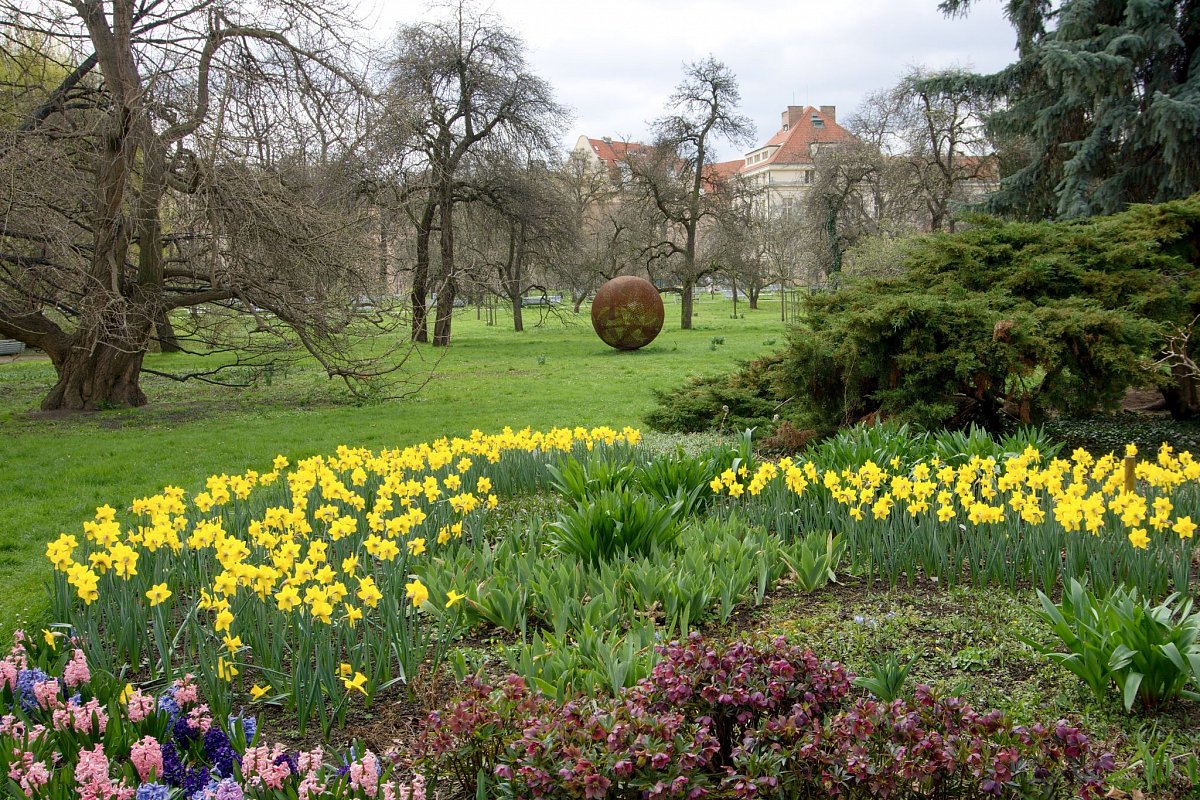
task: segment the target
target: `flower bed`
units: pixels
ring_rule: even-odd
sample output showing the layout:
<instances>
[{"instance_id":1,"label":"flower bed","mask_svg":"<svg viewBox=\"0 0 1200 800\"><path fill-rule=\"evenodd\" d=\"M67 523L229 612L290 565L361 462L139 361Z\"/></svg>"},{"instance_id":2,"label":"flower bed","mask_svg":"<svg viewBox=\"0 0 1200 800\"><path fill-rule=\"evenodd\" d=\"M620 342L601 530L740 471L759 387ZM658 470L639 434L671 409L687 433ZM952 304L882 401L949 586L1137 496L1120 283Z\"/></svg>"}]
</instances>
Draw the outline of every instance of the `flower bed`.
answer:
<instances>
[{"instance_id":1,"label":"flower bed","mask_svg":"<svg viewBox=\"0 0 1200 800\"><path fill-rule=\"evenodd\" d=\"M460 592L451 587L436 598L413 572L416 561L436 547L476 536L480 516L498 504L497 491L532 490L543 480L544 464L559 454L637 444L638 432L575 428L472 436L379 453L342 448L332 457L313 457L292 465L281 455L270 472L215 476L190 501L178 487L131 503L132 520L122 522L113 508L102 507L80 537L64 534L46 547L55 568L55 618L73 625L87 645L89 658L112 675L146 660L155 676L172 677L191 664L209 702L226 713L233 706L232 689L245 689L255 700L280 699L296 714L301 731L315 717L326 732L344 717L349 692L367 695L412 677L424 662L437 662L453 634Z\"/></svg>"},{"instance_id":2,"label":"flower bed","mask_svg":"<svg viewBox=\"0 0 1200 800\"><path fill-rule=\"evenodd\" d=\"M828 705L795 716L810 696L775 707L771 679L741 699L752 704L727 720L720 708L699 709L666 685L659 658L712 661L686 638L694 626L733 621L736 610L764 603L782 580L805 592L819 591L841 571L872 579L1053 587L1086 573L1096 589L1135 585L1149 599L1193 584L1193 518L1200 518L1200 461L1166 449L1135 467L1131 492L1119 459L1076 452L1067 460L1031 447L952 453L880 448L847 456L823 445L805 459L758 460L747 437L696 456L649 457L636 430L599 428L481 434L380 453L349 449L292 463L280 455L269 472L214 476L195 497L173 487L119 511L105 505L77 536L65 534L46 547L54 569L54 642L67 630L91 673L115 687L73 700L14 656L8 683L16 710L62 716L65 731L103 707L109 725L123 713L109 702L129 679L205 697L204 734L190 743L173 739L180 724L158 690L151 704L165 726L104 751L123 760L147 734L179 755L178 786L192 774L233 778L203 747L209 730L223 731L241 764L278 767L283 750L241 741L231 710L260 702L283 706L302 737L315 720L327 740L355 705L449 667L474 693L441 715L431 737L463 734L476 743L444 743L446 752L475 748L458 763L428 751L424 769L467 785L485 762L500 791L517 796L689 796L697 788L732 796L921 791L990 793L1038 784L1091 792L1109 765L1078 748L1082 734L1065 723L1021 728L923 689L911 700L889 702L837 690L850 677L778 643L775 661L830 690ZM454 646L462 630L478 626L512 632L503 657L520 678L495 691L474 679L482 653ZM31 742L2 766L35 782L46 760ZM500 505L545 489L551 510L509 515ZM752 676L762 653L743 649L726 671ZM1163 701L1171 702L1189 684L1189 648ZM336 774L323 767L278 776L335 783ZM110 787L135 787L133 772L109 765ZM653 741L645 763L616 756ZM619 745L601 753L595 749L601 729ZM561 743L537 753L525 735ZM689 642L676 648L656 647L674 637ZM545 510L545 494L526 505ZM1103 696L1109 675L1094 680Z\"/></svg>"}]
</instances>

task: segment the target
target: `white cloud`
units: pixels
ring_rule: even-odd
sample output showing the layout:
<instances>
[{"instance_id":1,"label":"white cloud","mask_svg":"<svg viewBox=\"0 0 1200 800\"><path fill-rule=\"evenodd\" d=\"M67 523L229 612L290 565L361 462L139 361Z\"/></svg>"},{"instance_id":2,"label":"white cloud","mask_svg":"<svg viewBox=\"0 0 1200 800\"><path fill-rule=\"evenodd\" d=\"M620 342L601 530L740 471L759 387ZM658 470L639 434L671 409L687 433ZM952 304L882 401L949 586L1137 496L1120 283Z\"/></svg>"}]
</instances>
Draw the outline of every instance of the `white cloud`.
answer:
<instances>
[{"instance_id":1,"label":"white cloud","mask_svg":"<svg viewBox=\"0 0 1200 800\"><path fill-rule=\"evenodd\" d=\"M1014 32L1002 15L999 2L977 4L968 17L947 19L937 9L937 0L653 0L607 0L595 3L565 3L560 0L494 0L490 9L525 39L532 69L552 83L560 100L574 110L576 119L563 141L567 147L580 135L643 138L681 76L683 63L711 54L728 64L739 78L743 98L742 111L756 122L760 141L778 129L780 112L789 104L836 105L842 119L872 91L890 86L909 65L935 68L960 65L991 73L1014 60ZM379 32L426 18L432 13L422 6L381 1L377 7ZM738 155L730 147L723 157Z\"/></svg>"}]
</instances>

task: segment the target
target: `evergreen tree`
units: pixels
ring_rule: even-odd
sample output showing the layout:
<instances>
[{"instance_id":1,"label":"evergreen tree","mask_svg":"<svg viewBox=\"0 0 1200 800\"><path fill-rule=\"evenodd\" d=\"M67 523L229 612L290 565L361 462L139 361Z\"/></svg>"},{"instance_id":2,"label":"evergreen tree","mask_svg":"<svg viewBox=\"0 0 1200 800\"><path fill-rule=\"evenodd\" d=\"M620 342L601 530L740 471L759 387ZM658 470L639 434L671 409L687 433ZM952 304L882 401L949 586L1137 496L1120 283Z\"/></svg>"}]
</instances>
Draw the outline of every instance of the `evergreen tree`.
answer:
<instances>
[{"instance_id":1,"label":"evergreen tree","mask_svg":"<svg viewBox=\"0 0 1200 800\"><path fill-rule=\"evenodd\" d=\"M1006 0L1006 13L1017 32L1018 61L992 76L971 76L967 82L977 93L1002 102L988 120L993 137L1025 151L1024 163L1003 178L1000 188L989 201L989 211L1029 218L1077 217L1118 212L1134 202L1160 202L1185 197L1200 190L1200 0L1066 0L1053 4L1045 0ZM944 0L939 7L948 14L965 14L974 0Z\"/></svg>"}]
</instances>

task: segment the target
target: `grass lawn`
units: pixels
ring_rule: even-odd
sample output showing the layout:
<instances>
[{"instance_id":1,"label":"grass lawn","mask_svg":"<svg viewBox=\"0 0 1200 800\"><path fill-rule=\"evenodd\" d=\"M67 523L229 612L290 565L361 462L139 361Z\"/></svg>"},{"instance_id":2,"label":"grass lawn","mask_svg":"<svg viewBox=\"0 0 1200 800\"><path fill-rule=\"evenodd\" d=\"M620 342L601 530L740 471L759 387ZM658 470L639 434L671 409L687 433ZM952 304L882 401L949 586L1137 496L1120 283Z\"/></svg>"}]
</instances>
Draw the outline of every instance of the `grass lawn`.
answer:
<instances>
[{"instance_id":1,"label":"grass lawn","mask_svg":"<svg viewBox=\"0 0 1200 800\"><path fill-rule=\"evenodd\" d=\"M689 376L717 374L784 343L785 331L777 301L764 300L756 312L740 301L736 320L730 302L719 297L699 299L693 331L680 331L678 297L666 295L666 323L655 343L628 354L610 349L594 335L586 312L538 324L538 309L525 310L526 332L516 333L502 310L492 328L465 309L456 321L453 346L444 352L423 346L411 363L433 376L422 392L407 400L363 403L311 366L253 388L231 389L146 376L142 383L151 403L143 408L64 417L35 413L42 396L54 381L49 361L0 359L0 512L0 579L7 590L0 606L0 636L6 637L19 619L37 622L45 607L45 542L62 531L76 532L98 505L120 506L172 483L196 492L209 474L266 468L278 452L293 458L332 451L340 444L378 449L506 426L638 425L653 403L652 390L672 388ZM191 357L150 355L148 367L182 372Z\"/></svg>"}]
</instances>

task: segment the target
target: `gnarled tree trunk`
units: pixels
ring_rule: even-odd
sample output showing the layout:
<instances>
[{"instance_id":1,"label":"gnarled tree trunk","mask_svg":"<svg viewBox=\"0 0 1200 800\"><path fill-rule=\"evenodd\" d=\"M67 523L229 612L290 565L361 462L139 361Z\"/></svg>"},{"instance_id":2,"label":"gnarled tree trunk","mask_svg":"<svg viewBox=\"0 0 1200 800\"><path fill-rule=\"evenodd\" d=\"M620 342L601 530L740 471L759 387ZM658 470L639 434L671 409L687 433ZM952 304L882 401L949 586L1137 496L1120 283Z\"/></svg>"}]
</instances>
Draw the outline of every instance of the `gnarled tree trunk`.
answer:
<instances>
[{"instance_id":1,"label":"gnarled tree trunk","mask_svg":"<svg viewBox=\"0 0 1200 800\"><path fill-rule=\"evenodd\" d=\"M51 353L59 379L42 403L41 408L47 410L91 411L115 407L142 406L148 401L140 386L140 375L144 352L127 352L108 345L100 344L91 349L71 347L57 357Z\"/></svg>"}]
</instances>

